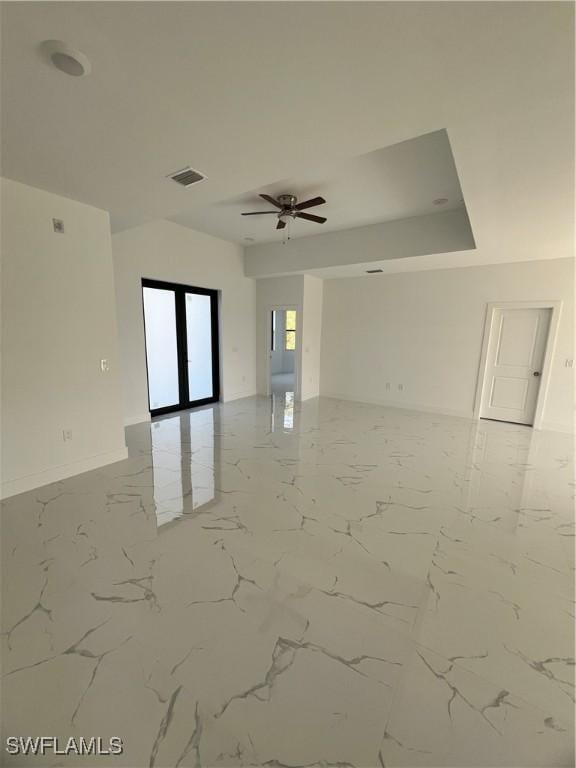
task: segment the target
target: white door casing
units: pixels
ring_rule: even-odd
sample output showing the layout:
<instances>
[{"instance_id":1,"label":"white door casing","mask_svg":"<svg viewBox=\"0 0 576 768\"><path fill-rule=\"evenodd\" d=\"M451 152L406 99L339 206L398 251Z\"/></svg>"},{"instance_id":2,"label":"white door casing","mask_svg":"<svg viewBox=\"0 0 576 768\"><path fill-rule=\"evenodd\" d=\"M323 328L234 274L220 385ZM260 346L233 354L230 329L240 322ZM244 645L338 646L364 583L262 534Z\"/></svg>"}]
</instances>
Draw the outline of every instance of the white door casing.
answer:
<instances>
[{"instance_id":1,"label":"white door casing","mask_svg":"<svg viewBox=\"0 0 576 768\"><path fill-rule=\"evenodd\" d=\"M495 307L492 312L480 406L479 417L530 425L534 424L539 392L541 385L553 308L541 307Z\"/></svg>"}]
</instances>

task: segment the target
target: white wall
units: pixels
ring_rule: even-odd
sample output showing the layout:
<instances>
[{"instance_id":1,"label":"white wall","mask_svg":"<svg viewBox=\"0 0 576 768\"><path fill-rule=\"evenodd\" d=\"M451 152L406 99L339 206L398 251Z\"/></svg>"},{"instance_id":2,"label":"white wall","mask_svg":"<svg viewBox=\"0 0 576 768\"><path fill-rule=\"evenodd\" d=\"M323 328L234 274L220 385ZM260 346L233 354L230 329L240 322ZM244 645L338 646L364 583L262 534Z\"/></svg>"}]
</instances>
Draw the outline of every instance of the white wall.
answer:
<instances>
[{"instance_id":1,"label":"white wall","mask_svg":"<svg viewBox=\"0 0 576 768\"><path fill-rule=\"evenodd\" d=\"M302 345L302 376L301 399L306 400L320 395L320 372L323 298L323 280L305 274L304 279L303 322Z\"/></svg>"},{"instance_id":2,"label":"white wall","mask_svg":"<svg viewBox=\"0 0 576 768\"><path fill-rule=\"evenodd\" d=\"M149 419L142 303L141 278L144 277L220 290L220 312L221 394L223 400L230 400L255 394L255 282L243 275L242 247L164 220L160 220L113 235L114 264L124 396L124 417L127 424Z\"/></svg>"},{"instance_id":3,"label":"white wall","mask_svg":"<svg viewBox=\"0 0 576 768\"><path fill-rule=\"evenodd\" d=\"M126 454L123 430L109 217L107 212L3 178L1 187L2 239L2 496L8 496L124 458ZM65 234L58 234L53 231L52 218L64 220ZM101 372L100 359L108 359L110 372ZM72 439L64 442L62 430L72 430Z\"/></svg>"},{"instance_id":4,"label":"white wall","mask_svg":"<svg viewBox=\"0 0 576 768\"><path fill-rule=\"evenodd\" d=\"M509 264L330 280L324 282L324 298L321 367L321 393L325 395L472 416L487 303L497 301L562 300L563 304L543 422L545 428L570 430L573 423L574 370L565 366L565 360L574 358L574 266L570 258Z\"/></svg>"}]
</instances>

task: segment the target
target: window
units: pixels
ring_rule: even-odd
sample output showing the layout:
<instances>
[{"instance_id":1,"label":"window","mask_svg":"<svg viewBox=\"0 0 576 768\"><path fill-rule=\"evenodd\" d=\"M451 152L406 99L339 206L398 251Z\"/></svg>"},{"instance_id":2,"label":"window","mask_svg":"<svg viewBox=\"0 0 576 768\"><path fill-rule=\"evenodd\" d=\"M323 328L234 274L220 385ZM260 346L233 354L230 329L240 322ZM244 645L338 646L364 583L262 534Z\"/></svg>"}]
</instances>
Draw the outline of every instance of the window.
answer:
<instances>
[{"instance_id":1,"label":"window","mask_svg":"<svg viewBox=\"0 0 576 768\"><path fill-rule=\"evenodd\" d=\"M296 310L286 310L285 339L285 350L296 350Z\"/></svg>"}]
</instances>

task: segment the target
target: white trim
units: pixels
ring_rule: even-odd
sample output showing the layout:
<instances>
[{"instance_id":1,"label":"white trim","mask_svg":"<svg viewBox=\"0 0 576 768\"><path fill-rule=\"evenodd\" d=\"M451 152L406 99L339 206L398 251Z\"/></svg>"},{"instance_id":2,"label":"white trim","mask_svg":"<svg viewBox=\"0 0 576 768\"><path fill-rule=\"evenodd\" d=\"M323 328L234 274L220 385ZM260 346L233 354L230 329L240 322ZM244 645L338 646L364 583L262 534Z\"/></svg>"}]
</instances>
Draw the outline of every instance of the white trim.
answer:
<instances>
[{"instance_id":1,"label":"white trim","mask_svg":"<svg viewBox=\"0 0 576 768\"><path fill-rule=\"evenodd\" d=\"M222 397L220 402L225 403L233 402L237 400L251 397L256 395L255 390L252 389L240 391L233 393L225 395L227 396Z\"/></svg>"},{"instance_id":2,"label":"white trim","mask_svg":"<svg viewBox=\"0 0 576 768\"><path fill-rule=\"evenodd\" d=\"M360 398L344 394L328 392L320 392L320 398L330 398L363 404L376 405L398 409L415 411L449 416L471 420L473 419L473 413L469 410L452 410L418 403L404 402L374 398Z\"/></svg>"},{"instance_id":3,"label":"white trim","mask_svg":"<svg viewBox=\"0 0 576 768\"><path fill-rule=\"evenodd\" d=\"M30 475L3 482L1 488L1 498L5 499L27 491L96 469L103 466L120 461L128 458L128 449L124 447L113 451L100 454L84 459L55 467Z\"/></svg>"},{"instance_id":4,"label":"white trim","mask_svg":"<svg viewBox=\"0 0 576 768\"><path fill-rule=\"evenodd\" d=\"M265 310L266 325L265 332L265 357L266 395L270 397L271 391L271 328L270 315L273 310L296 310L297 314L296 343L296 349L294 373L295 393L295 399L299 400L301 396L301 372L302 350L302 337L303 315L302 304L296 303L290 303L286 304L270 304L266 305Z\"/></svg>"},{"instance_id":5,"label":"white trim","mask_svg":"<svg viewBox=\"0 0 576 768\"><path fill-rule=\"evenodd\" d=\"M566 434L573 435L575 431L574 428L569 427L564 424L557 422L543 422L539 428L539 429L543 431L548 431L562 433Z\"/></svg>"},{"instance_id":6,"label":"white trim","mask_svg":"<svg viewBox=\"0 0 576 768\"><path fill-rule=\"evenodd\" d=\"M320 398L328 398L370 405L377 405L397 409L449 416L450 417L463 418L478 423L479 419L475 417L472 411L464 410L449 409L421 404L403 402L372 398L372 399L365 398L359 399L346 394L322 392ZM574 430L561 423L553 422L543 422L538 429L542 431L548 431L567 434L573 434ZM529 429L534 428L527 425L523 425L519 424L517 426Z\"/></svg>"},{"instance_id":7,"label":"white trim","mask_svg":"<svg viewBox=\"0 0 576 768\"><path fill-rule=\"evenodd\" d=\"M139 423L148 422L152 421L149 412L143 415L142 415L125 418L124 422L124 426L131 426Z\"/></svg>"},{"instance_id":8,"label":"white trim","mask_svg":"<svg viewBox=\"0 0 576 768\"><path fill-rule=\"evenodd\" d=\"M536 429L543 429L543 416L550 380L551 368L562 306L562 302L558 300L548 301L525 301L491 302L487 304L480 361L477 380L474 409L473 414L474 418L479 419L486 376L488 349L495 310L516 309L551 309L551 315L538 395L537 403L532 427Z\"/></svg>"}]
</instances>

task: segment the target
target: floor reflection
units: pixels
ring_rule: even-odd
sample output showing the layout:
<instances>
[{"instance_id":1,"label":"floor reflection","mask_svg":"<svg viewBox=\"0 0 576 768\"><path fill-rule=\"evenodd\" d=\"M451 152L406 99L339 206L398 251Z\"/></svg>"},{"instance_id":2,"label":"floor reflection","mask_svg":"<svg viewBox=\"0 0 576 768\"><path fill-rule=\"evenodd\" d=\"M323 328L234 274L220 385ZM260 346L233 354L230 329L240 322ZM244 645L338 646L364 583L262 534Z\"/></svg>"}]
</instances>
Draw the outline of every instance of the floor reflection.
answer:
<instances>
[{"instance_id":1,"label":"floor reflection","mask_svg":"<svg viewBox=\"0 0 576 768\"><path fill-rule=\"evenodd\" d=\"M293 430L294 426L294 416L295 394L293 391L284 391L271 394L271 406L270 417L271 431L274 432L278 430L287 431Z\"/></svg>"},{"instance_id":2,"label":"floor reflection","mask_svg":"<svg viewBox=\"0 0 576 768\"><path fill-rule=\"evenodd\" d=\"M214 407L208 407L200 410L188 411L156 419L149 425L150 447L152 458L152 477L157 523L159 527L185 516L196 512L216 499L216 476L219 466L217 454L218 413ZM171 482L165 483L167 472ZM177 456L173 451L177 447Z\"/></svg>"}]
</instances>

